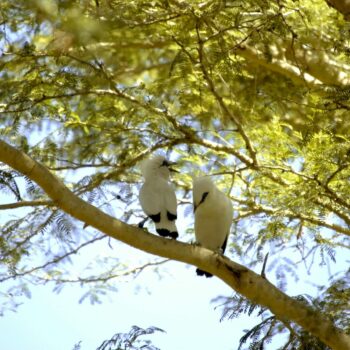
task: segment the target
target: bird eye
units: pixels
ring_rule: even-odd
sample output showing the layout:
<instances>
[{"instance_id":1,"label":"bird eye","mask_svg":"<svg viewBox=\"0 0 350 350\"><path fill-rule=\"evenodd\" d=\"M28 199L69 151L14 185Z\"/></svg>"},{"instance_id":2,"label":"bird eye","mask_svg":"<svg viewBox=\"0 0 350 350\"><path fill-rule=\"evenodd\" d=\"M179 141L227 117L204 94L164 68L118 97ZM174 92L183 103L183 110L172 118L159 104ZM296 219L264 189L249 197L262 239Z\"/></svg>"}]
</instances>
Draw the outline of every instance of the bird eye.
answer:
<instances>
[{"instance_id":1,"label":"bird eye","mask_svg":"<svg viewBox=\"0 0 350 350\"><path fill-rule=\"evenodd\" d=\"M160 167L164 166L168 167L169 165L169 164L165 159L160 166Z\"/></svg>"}]
</instances>

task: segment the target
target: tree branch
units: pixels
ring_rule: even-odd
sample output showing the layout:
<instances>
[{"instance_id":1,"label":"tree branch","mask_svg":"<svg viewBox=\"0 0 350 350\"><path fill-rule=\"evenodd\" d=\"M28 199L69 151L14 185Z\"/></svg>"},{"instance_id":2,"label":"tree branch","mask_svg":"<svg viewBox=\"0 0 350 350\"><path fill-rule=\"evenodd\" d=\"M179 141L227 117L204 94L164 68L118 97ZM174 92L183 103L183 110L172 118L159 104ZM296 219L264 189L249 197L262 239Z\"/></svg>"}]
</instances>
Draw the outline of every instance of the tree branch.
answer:
<instances>
[{"instance_id":1,"label":"tree branch","mask_svg":"<svg viewBox=\"0 0 350 350\"><path fill-rule=\"evenodd\" d=\"M81 249L100 240L104 239L107 237L105 235L101 235L83 243L76 248L69 251L60 256L57 256L45 263L39 266L37 266L30 268L30 269L19 272L15 272L12 274L8 276L1 278L0 279L0 283L11 279L15 279L23 276L28 275L38 270L42 270L51 265L56 264L61 261L70 256L71 255L77 254Z\"/></svg>"},{"instance_id":2,"label":"tree branch","mask_svg":"<svg viewBox=\"0 0 350 350\"><path fill-rule=\"evenodd\" d=\"M136 278L140 273L150 267L158 266L162 264L166 263L170 261L170 259L164 259L159 261L151 262L147 263L140 266L138 266L126 271L121 271L118 273L111 271L106 271L102 276L94 277L80 277L72 279L66 278L55 278L49 277L35 276L35 278L40 280L44 282L67 283L80 283L78 284L85 283L85 284L92 283L104 283L113 279L122 277L126 277L132 275ZM106 237L108 236L103 236Z\"/></svg>"},{"instance_id":3,"label":"tree branch","mask_svg":"<svg viewBox=\"0 0 350 350\"><path fill-rule=\"evenodd\" d=\"M4 204L0 205L0 210L15 209L15 208L28 207L28 206L32 207L36 206L40 206L49 205L47 206L53 205L53 202L49 200L38 200L34 201L24 201L12 203Z\"/></svg>"},{"instance_id":4,"label":"tree branch","mask_svg":"<svg viewBox=\"0 0 350 350\"><path fill-rule=\"evenodd\" d=\"M274 72L279 73L291 79L295 84L300 85L318 86L322 84L329 85L347 86L350 82L350 66L334 60L326 53L319 54L316 50L306 49L299 46L294 47L293 43L291 44L285 41L281 41L279 49L273 47L274 51L277 50L276 55L269 51L268 55L258 49L253 48L246 44L236 45L231 52L245 58L250 62L268 69ZM318 43L316 41L312 46L317 47Z\"/></svg>"},{"instance_id":5,"label":"tree branch","mask_svg":"<svg viewBox=\"0 0 350 350\"><path fill-rule=\"evenodd\" d=\"M334 9L342 14L343 14L345 20L348 21L350 20L350 1L348 0L326 0L326 3L330 6L334 8Z\"/></svg>"},{"instance_id":6,"label":"tree branch","mask_svg":"<svg viewBox=\"0 0 350 350\"><path fill-rule=\"evenodd\" d=\"M265 213L271 215L281 216L282 215L289 218L294 219L298 219L302 221L308 222L312 224L326 228L336 232L344 234L350 237L350 229L336 224L330 223L316 217L308 215L304 213L297 213L287 209L283 210L277 209L256 203L238 199L237 197L232 197L234 201L238 202L238 203L246 205L251 211L240 215L240 218L249 216L252 214Z\"/></svg>"},{"instance_id":7,"label":"tree branch","mask_svg":"<svg viewBox=\"0 0 350 350\"><path fill-rule=\"evenodd\" d=\"M348 350L350 346L350 336L337 329L333 323L323 315L300 302L284 294L268 281L252 271L234 262L223 256L218 255L207 249L177 241L167 239L150 234L140 229L124 223L110 216L76 196L53 174L46 168L19 150L0 140L0 160L16 170L27 176L41 187L58 207L75 218L99 230L109 236L148 253L194 265L217 276L232 288L252 301L268 308L280 319L287 319L296 323L335 350Z\"/></svg>"},{"instance_id":8,"label":"tree branch","mask_svg":"<svg viewBox=\"0 0 350 350\"><path fill-rule=\"evenodd\" d=\"M273 58L267 60L265 55L261 52L250 47L246 45L242 45L238 46L235 46L232 51L235 54L245 58L254 64L261 66L270 70L274 72L279 73L291 79L295 84L300 85L305 85L305 82L312 86L316 86L322 84L322 82L311 75L307 73L301 72L299 68L291 64L285 60L284 61Z\"/></svg>"}]
</instances>

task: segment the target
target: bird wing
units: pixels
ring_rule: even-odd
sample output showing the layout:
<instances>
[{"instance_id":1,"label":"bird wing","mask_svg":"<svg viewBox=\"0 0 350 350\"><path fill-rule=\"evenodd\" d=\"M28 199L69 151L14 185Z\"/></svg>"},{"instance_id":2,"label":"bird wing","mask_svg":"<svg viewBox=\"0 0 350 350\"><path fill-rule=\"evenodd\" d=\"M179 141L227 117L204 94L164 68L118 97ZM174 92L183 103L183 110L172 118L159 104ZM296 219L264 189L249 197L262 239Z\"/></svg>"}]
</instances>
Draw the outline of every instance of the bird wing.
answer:
<instances>
[{"instance_id":1,"label":"bird wing","mask_svg":"<svg viewBox=\"0 0 350 350\"><path fill-rule=\"evenodd\" d=\"M203 201L197 208L195 212L195 233L197 242L207 248L215 251L221 248L223 251L226 247L228 234L229 234L233 216L233 210L231 201L225 194L217 190L213 190Z\"/></svg>"},{"instance_id":2,"label":"bird wing","mask_svg":"<svg viewBox=\"0 0 350 350\"><path fill-rule=\"evenodd\" d=\"M140 191L139 196L140 203L143 210L148 216L156 215L160 213L161 211L161 195L162 195L155 187L150 184L146 183L141 187Z\"/></svg>"},{"instance_id":3,"label":"bird wing","mask_svg":"<svg viewBox=\"0 0 350 350\"><path fill-rule=\"evenodd\" d=\"M164 195L165 205L167 212L167 216L169 221L175 220L177 216L177 201L174 189L172 187L170 184L166 184L168 185L164 188Z\"/></svg>"}]
</instances>

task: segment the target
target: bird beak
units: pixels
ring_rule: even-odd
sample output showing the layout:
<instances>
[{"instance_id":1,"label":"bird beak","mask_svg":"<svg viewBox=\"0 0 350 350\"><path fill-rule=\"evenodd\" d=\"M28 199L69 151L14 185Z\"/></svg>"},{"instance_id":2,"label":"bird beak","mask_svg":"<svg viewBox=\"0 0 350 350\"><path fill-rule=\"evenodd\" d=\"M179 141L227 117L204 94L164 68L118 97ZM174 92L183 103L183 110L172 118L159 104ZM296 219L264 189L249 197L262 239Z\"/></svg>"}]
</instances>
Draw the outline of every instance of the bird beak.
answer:
<instances>
[{"instance_id":1,"label":"bird beak","mask_svg":"<svg viewBox=\"0 0 350 350\"><path fill-rule=\"evenodd\" d=\"M170 167L168 168L170 172L179 173L181 173L179 171L173 168Z\"/></svg>"},{"instance_id":2,"label":"bird beak","mask_svg":"<svg viewBox=\"0 0 350 350\"><path fill-rule=\"evenodd\" d=\"M177 164L176 162L168 162L169 165L168 166L169 171L172 172L176 173L180 173L179 171L173 168L174 165L178 165Z\"/></svg>"}]
</instances>

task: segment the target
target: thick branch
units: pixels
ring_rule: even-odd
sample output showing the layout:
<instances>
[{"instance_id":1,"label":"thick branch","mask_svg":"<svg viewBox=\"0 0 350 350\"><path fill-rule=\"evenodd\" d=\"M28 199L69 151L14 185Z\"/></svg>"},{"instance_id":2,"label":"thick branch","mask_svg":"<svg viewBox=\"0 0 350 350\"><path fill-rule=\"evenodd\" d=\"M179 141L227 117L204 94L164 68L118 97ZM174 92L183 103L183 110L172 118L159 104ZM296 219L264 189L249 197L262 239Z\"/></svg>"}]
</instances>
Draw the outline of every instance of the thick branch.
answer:
<instances>
[{"instance_id":1,"label":"thick branch","mask_svg":"<svg viewBox=\"0 0 350 350\"><path fill-rule=\"evenodd\" d=\"M279 73L291 79L295 84L300 85L305 85L306 82L309 85L319 85L323 83L311 75L307 73L301 72L299 68L293 65L285 60L279 60L273 57L271 60L267 60L266 56L261 52L250 47L246 45L242 46L237 46L233 49L233 53L245 58L252 63L263 67L274 72Z\"/></svg>"},{"instance_id":2,"label":"thick branch","mask_svg":"<svg viewBox=\"0 0 350 350\"><path fill-rule=\"evenodd\" d=\"M320 54L317 50L307 49L297 45L291 45L284 40L281 40L278 46L271 48L268 55L263 52L249 46L245 44L233 47L233 53L245 58L253 64L261 66L274 72L279 73L291 79L295 84L300 85L319 86L320 84L346 86L350 83L350 66L336 61L326 53ZM317 41L312 45L317 48Z\"/></svg>"},{"instance_id":3,"label":"thick branch","mask_svg":"<svg viewBox=\"0 0 350 350\"><path fill-rule=\"evenodd\" d=\"M302 46L300 43L294 43L296 42L289 43L285 40L281 40L279 44L279 48L276 47L278 55L282 55L283 59L287 60L293 64L296 64L302 71L304 75L308 74L326 85L332 85L347 86L350 82L350 66L338 60L338 61L328 52L323 50L319 38L310 37L309 45Z\"/></svg>"},{"instance_id":4,"label":"thick branch","mask_svg":"<svg viewBox=\"0 0 350 350\"><path fill-rule=\"evenodd\" d=\"M74 217L94 227L109 236L148 253L194 265L217 276L235 290L255 303L265 306L280 319L286 319L295 322L335 350L348 350L350 346L350 337L339 330L324 316L301 303L289 297L259 275L225 257L217 255L206 249L180 242L166 239L153 235L115 219L76 196L54 175L43 166L35 161L25 154L0 140L0 160L16 170L24 174L34 181L42 188L58 207Z\"/></svg>"},{"instance_id":5,"label":"thick branch","mask_svg":"<svg viewBox=\"0 0 350 350\"><path fill-rule=\"evenodd\" d=\"M350 20L350 0L326 0L327 4L335 9L342 14L343 14L345 20Z\"/></svg>"}]
</instances>

